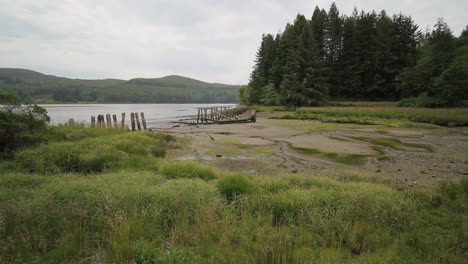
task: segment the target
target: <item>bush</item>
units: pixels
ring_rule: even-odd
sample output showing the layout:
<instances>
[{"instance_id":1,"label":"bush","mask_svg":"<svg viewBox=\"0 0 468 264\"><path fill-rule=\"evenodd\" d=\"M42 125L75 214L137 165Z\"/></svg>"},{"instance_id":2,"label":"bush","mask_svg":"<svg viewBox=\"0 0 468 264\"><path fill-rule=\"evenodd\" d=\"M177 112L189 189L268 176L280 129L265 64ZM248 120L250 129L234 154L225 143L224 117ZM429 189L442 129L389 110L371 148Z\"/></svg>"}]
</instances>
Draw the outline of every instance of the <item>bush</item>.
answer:
<instances>
[{"instance_id":1,"label":"bush","mask_svg":"<svg viewBox=\"0 0 468 264\"><path fill-rule=\"evenodd\" d=\"M207 181L217 178L212 168L195 163L191 162L170 162L172 163L167 163L161 166L160 172L165 176L170 179L189 178L197 178L202 179Z\"/></svg>"},{"instance_id":2,"label":"bush","mask_svg":"<svg viewBox=\"0 0 468 264\"><path fill-rule=\"evenodd\" d=\"M218 181L218 187L221 193L229 200L231 200L237 196L243 194L247 194L251 192L253 188L253 186L244 174L233 174L233 175L229 175L222 178Z\"/></svg>"},{"instance_id":3,"label":"bush","mask_svg":"<svg viewBox=\"0 0 468 264\"><path fill-rule=\"evenodd\" d=\"M5 93L0 93L0 104L4 104L0 111L0 156L11 156L12 151L19 148L38 144L46 141L45 135L46 129L46 123L50 120L45 109L42 108L36 105L22 105L17 97L11 94Z\"/></svg>"}]
</instances>

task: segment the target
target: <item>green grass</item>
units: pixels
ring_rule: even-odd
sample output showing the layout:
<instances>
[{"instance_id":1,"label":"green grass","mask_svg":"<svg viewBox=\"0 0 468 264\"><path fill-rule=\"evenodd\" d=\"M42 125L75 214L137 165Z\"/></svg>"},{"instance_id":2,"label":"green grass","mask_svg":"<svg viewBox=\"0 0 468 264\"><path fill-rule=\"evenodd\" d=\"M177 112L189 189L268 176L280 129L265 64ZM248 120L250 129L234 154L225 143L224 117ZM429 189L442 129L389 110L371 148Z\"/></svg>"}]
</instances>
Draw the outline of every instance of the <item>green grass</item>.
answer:
<instances>
[{"instance_id":1,"label":"green grass","mask_svg":"<svg viewBox=\"0 0 468 264\"><path fill-rule=\"evenodd\" d=\"M387 147L398 150L404 150L406 149L401 147L406 147L423 149L429 152L433 152L434 151L432 146L425 144L409 143L403 142L396 138L392 138L372 137L362 137L348 136L353 139L362 141L369 142L376 145ZM377 150L374 146L373 148Z\"/></svg>"},{"instance_id":2,"label":"green grass","mask_svg":"<svg viewBox=\"0 0 468 264\"><path fill-rule=\"evenodd\" d=\"M231 175L228 175L222 178L218 182L218 187L220 191L226 198L230 200L234 199L237 195L247 194L253 191L253 186L250 182L246 175L239 174L235 174Z\"/></svg>"},{"instance_id":3,"label":"green grass","mask_svg":"<svg viewBox=\"0 0 468 264\"><path fill-rule=\"evenodd\" d=\"M435 128L438 126L468 126L468 108L444 109L405 108L397 107L312 107L310 108L300 108L293 114L277 117L275 118L292 119L319 120L323 122L352 123L371 125L381 125L397 127Z\"/></svg>"},{"instance_id":4,"label":"green grass","mask_svg":"<svg viewBox=\"0 0 468 264\"><path fill-rule=\"evenodd\" d=\"M116 134L89 136L78 139L52 140L47 144L18 152L33 163L29 174L24 172L27 162L16 159L7 161L9 170L0 170L0 263L464 263L466 258L466 236L468 181L444 183L435 188L417 188L409 189L379 175L361 172L354 168L341 171L322 171L317 174L305 175L263 176L224 173L199 164L188 162L174 162L154 157L151 150L156 145L167 150L178 145L171 137L163 134L115 132ZM92 172L65 169L86 162L99 165L108 153L126 153L122 159L111 159L110 165ZM330 155L330 153L316 153L311 149L312 155ZM44 169L46 164L52 164L56 169ZM28 150L33 157L25 156Z\"/></svg>"},{"instance_id":5,"label":"green grass","mask_svg":"<svg viewBox=\"0 0 468 264\"><path fill-rule=\"evenodd\" d=\"M169 179L157 173L147 171L135 172L124 171L95 175L67 174L53 177L34 174L7 173L0 176L1 235L0 240L1 250L0 259L1 263L20 263L24 262L51 263L61 262L74 263L99 259L111 263L166 263L170 260L178 263L295 263L304 261L370 263L385 259L389 262L399 262L404 259L410 263L444 262L464 263L463 244L466 239L463 234L463 224L466 219L467 184L445 184L434 192L415 191L401 192L384 185L365 182L343 182L315 176L294 177L290 176L265 178L260 176L230 176L207 182L200 179ZM223 199L227 193L231 199Z\"/></svg>"},{"instance_id":6,"label":"green grass","mask_svg":"<svg viewBox=\"0 0 468 264\"><path fill-rule=\"evenodd\" d=\"M198 178L204 180L211 180L215 178L215 174L214 170L210 167L200 165L196 163L190 162L172 162L170 163L166 163L162 165L160 169L160 173L169 179L192 178Z\"/></svg>"},{"instance_id":7,"label":"green grass","mask_svg":"<svg viewBox=\"0 0 468 264\"><path fill-rule=\"evenodd\" d=\"M284 111L289 111L294 110L290 107L286 106L271 106L259 105L255 105L251 107L255 108L258 112L267 112Z\"/></svg>"},{"instance_id":8,"label":"green grass","mask_svg":"<svg viewBox=\"0 0 468 264\"><path fill-rule=\"evenodd\" d=\"M307 148L295 147L291 145L289 147L294 150L302 154L311 156L319 158L323 158L339 163L350 165L363 165L367 162L369 155L355 154L349 154L330 152L326 152L315 149Z\"/></svg>"},{"instance_id":9,"label":"green grass","mask_svg":"<svg viewBox=\"0 0 468 264\"><path fill-rule=\"evenodd\" d=\"M112 132L101 132L105 135L89 137L84 137L79 140L74 139L64 142L56 141L33 148L21 150L16 153L14 159L20 170L26 172L46 174L52 174L72 172L85 173L90 173L101 172L107 169L115 169L125 165L134 166L138 163L137 159L140 158L150 164L149 158L153 158L153 163L157 162L156 158L164 157L167 146L175 139L171 136L162 134L156 134L149 132L137 132L133 133L116 131L115 134L106 134ZM90 130L107 130L105 129L87 129Z\"/></svg>"}]
</instances>

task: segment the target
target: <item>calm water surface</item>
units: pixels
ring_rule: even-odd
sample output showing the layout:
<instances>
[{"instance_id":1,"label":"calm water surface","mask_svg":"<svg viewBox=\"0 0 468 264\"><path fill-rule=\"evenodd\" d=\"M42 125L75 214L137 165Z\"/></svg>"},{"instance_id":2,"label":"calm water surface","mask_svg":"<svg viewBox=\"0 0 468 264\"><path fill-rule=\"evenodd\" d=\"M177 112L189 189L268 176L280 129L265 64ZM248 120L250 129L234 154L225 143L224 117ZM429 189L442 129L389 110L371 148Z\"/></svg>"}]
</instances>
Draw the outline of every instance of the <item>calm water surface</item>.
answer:
<instances>
[{"instance_id":1,"label":"calm water surface","mask_svg":"<svg viewBox=\"0 0 468 264\"><path fill-rule=\"evenodd\" d=\"M75 121L85 122L89 123L91 116L96 116L100 114L116 114L119 124L121 120L121 113L126 113L126 124L130 124L130 113L135 112L144 112L148 127L156 127L176 121L196 116L197 112L197 107L222 106L230 106L235 104L45 104L43 105L39 105L46 109L51 119L51 124L57 125L58 124L65 123L71 118L75 119Z\"/></svg>"}]
</instances>

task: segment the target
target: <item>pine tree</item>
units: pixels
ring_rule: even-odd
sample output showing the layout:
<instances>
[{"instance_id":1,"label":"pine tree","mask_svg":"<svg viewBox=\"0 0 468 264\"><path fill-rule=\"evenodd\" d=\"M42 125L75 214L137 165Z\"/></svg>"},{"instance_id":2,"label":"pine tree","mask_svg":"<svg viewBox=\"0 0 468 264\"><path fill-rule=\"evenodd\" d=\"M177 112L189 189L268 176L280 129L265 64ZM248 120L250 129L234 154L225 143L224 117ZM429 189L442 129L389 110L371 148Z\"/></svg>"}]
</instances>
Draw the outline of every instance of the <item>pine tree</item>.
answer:
<instances>
[{"instance_id":1,"label":"pine tree","mask_svg":"<svg viewBox=\"0 0 468 264\"><path fill-rule=\"evenodd\" d=\"M319 53L321 58L325 60L325 53L326 55L325 46L325 39L327 18L327 14L325 10L321 9L317 6L316 6L310 22L313 36L315 42Z\"/></svg>"},{"instance_id":2,"label":"pine tree","mask_svg":"<svg viewBox=\"0 0 468 264\"><path fill-rule=\"evenodd\" d=\"M323 72L322 61L320 57L320 53L315 42L311 24L306 20L304 16L297 16L290 35L284 36L295 40L296 45L289 50L288 71L281 85L282 92L287 104L297 107L309 105L320 105L325 101L327 93L327 87Z\"/></svg>"},{"instance_id":3,"label":"pine tree","mask_svg":"<svg viewBox=\"0 0 468 264\"><path fill-rule=\"evenodd\" d=\"M327 65L329 69L329 74L330 92L332 96L336 96L340 93L339 88L339 84L341 81L338 63L339 58L342 47L342 30L343 23L342 19L339 14L339 11L335 3L333 2L330 8L328 13L326 22L325 39L325 45L326 59Z\"/></svg>"},{"instance_id":4,"label":"pine tree","mask_svg":"<svg viewBox=\"0 0 468 264\"><path fill-rule=\"evenodd\" d=\"M262 92L262 87L266 86L269 83L271 75L271 69L273 65L275 58L275 42L272 35L268 34L262 36L262 41L256 56L255 64L254 69L252 72L249 84L250 88L249 102L253 104L259 104L261 100Z\"/></svg>"},{"instance_id":5,"label":"pine tree","mask_svg":"<svg viewBox=\"0 0 468 264\"><path fill-rule=\"evenodd\" d=\"M356 38L356 24L358 17L358 12L355 8L351 17L347 17L343 18L343 42L340 57L338 62L340 74L341 74L339 86L339 94L335 95L336 97L341 98L350 98L354 95L354 91L357 91L361 85L360 80L359 74L357 70L359 58L358 58Z\"/></svg>"}]
</instances>

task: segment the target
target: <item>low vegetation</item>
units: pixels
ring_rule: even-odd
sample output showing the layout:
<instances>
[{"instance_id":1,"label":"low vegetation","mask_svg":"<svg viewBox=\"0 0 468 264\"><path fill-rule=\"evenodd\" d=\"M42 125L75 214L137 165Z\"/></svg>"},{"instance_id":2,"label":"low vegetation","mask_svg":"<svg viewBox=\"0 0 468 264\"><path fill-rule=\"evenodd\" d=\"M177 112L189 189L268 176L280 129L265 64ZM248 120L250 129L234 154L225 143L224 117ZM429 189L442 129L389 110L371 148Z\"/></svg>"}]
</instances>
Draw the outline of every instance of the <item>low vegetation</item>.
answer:
<instances>
[{"instance_id":1,"label":"low vegetation","mask_svg":"<svg viewBox=\"0 0 468 264\"><path fill-rule=\"evenodd\" d=\"M164 158L166 152L179 146L179 142L171 135L108 129L72 128L62 126L46 128L44 134L45 141L39 145L15 149L12 156L4 156L0 163L0 263L311 263L464 263L466 258L466 236L468 181L444 183L435 188L413 188L396 184L370 173L324 171L317 175L288 175L273 177L243 174L232 174L191 162L175 162ZM336 156L332 153L318 153L312 150L296 149L353 164L365 157Z\"/></svg>"},{"instance_id":2,"label":"low vegetation","mask_svg":"<svg viewBox=\"0 0 468 264\"><path fill-rule=\"evenodd\" d=\"M420 149L430 152L433 152L433 147L429 145L424 144L412 143L403 142L396 138L392 138L372 137L357 137L351 136L350 138L357 140L365 141L376 145L387 147L398 150L402 150L406 149L403 147L406 147Z\"/></svg>"},{"instance_id":3,"label":"low vegetation","mask_svg":"<svg viewBox=\"0 0 468 264\"><path fill-rule=\"evenodd\" d=\"M412 108L386 107L311 107L309 108L298 108L294 114L285 115L276 118L289 119L319 120L323 122L352 123L371 125L383 125L397 127L420 127L429 128L439 126L464 126L468 125L468 108L442 109Z\"/></svg>"},{"instance_id":4,"label":"low vegetation","mask_svg":"<svg viewBox=\"0 0 468 264\"><path fill-rule=\"evenodd\" d=\"M368 159L369 155L355 154L350 154L330 152L326 152L315 149L307 148L297 147L290 145L289 147L294 150L302 154L311 156L319 158L323 158L339 163L350 165L362 165L366 163Z\"/></svg>"}]
</instances>

